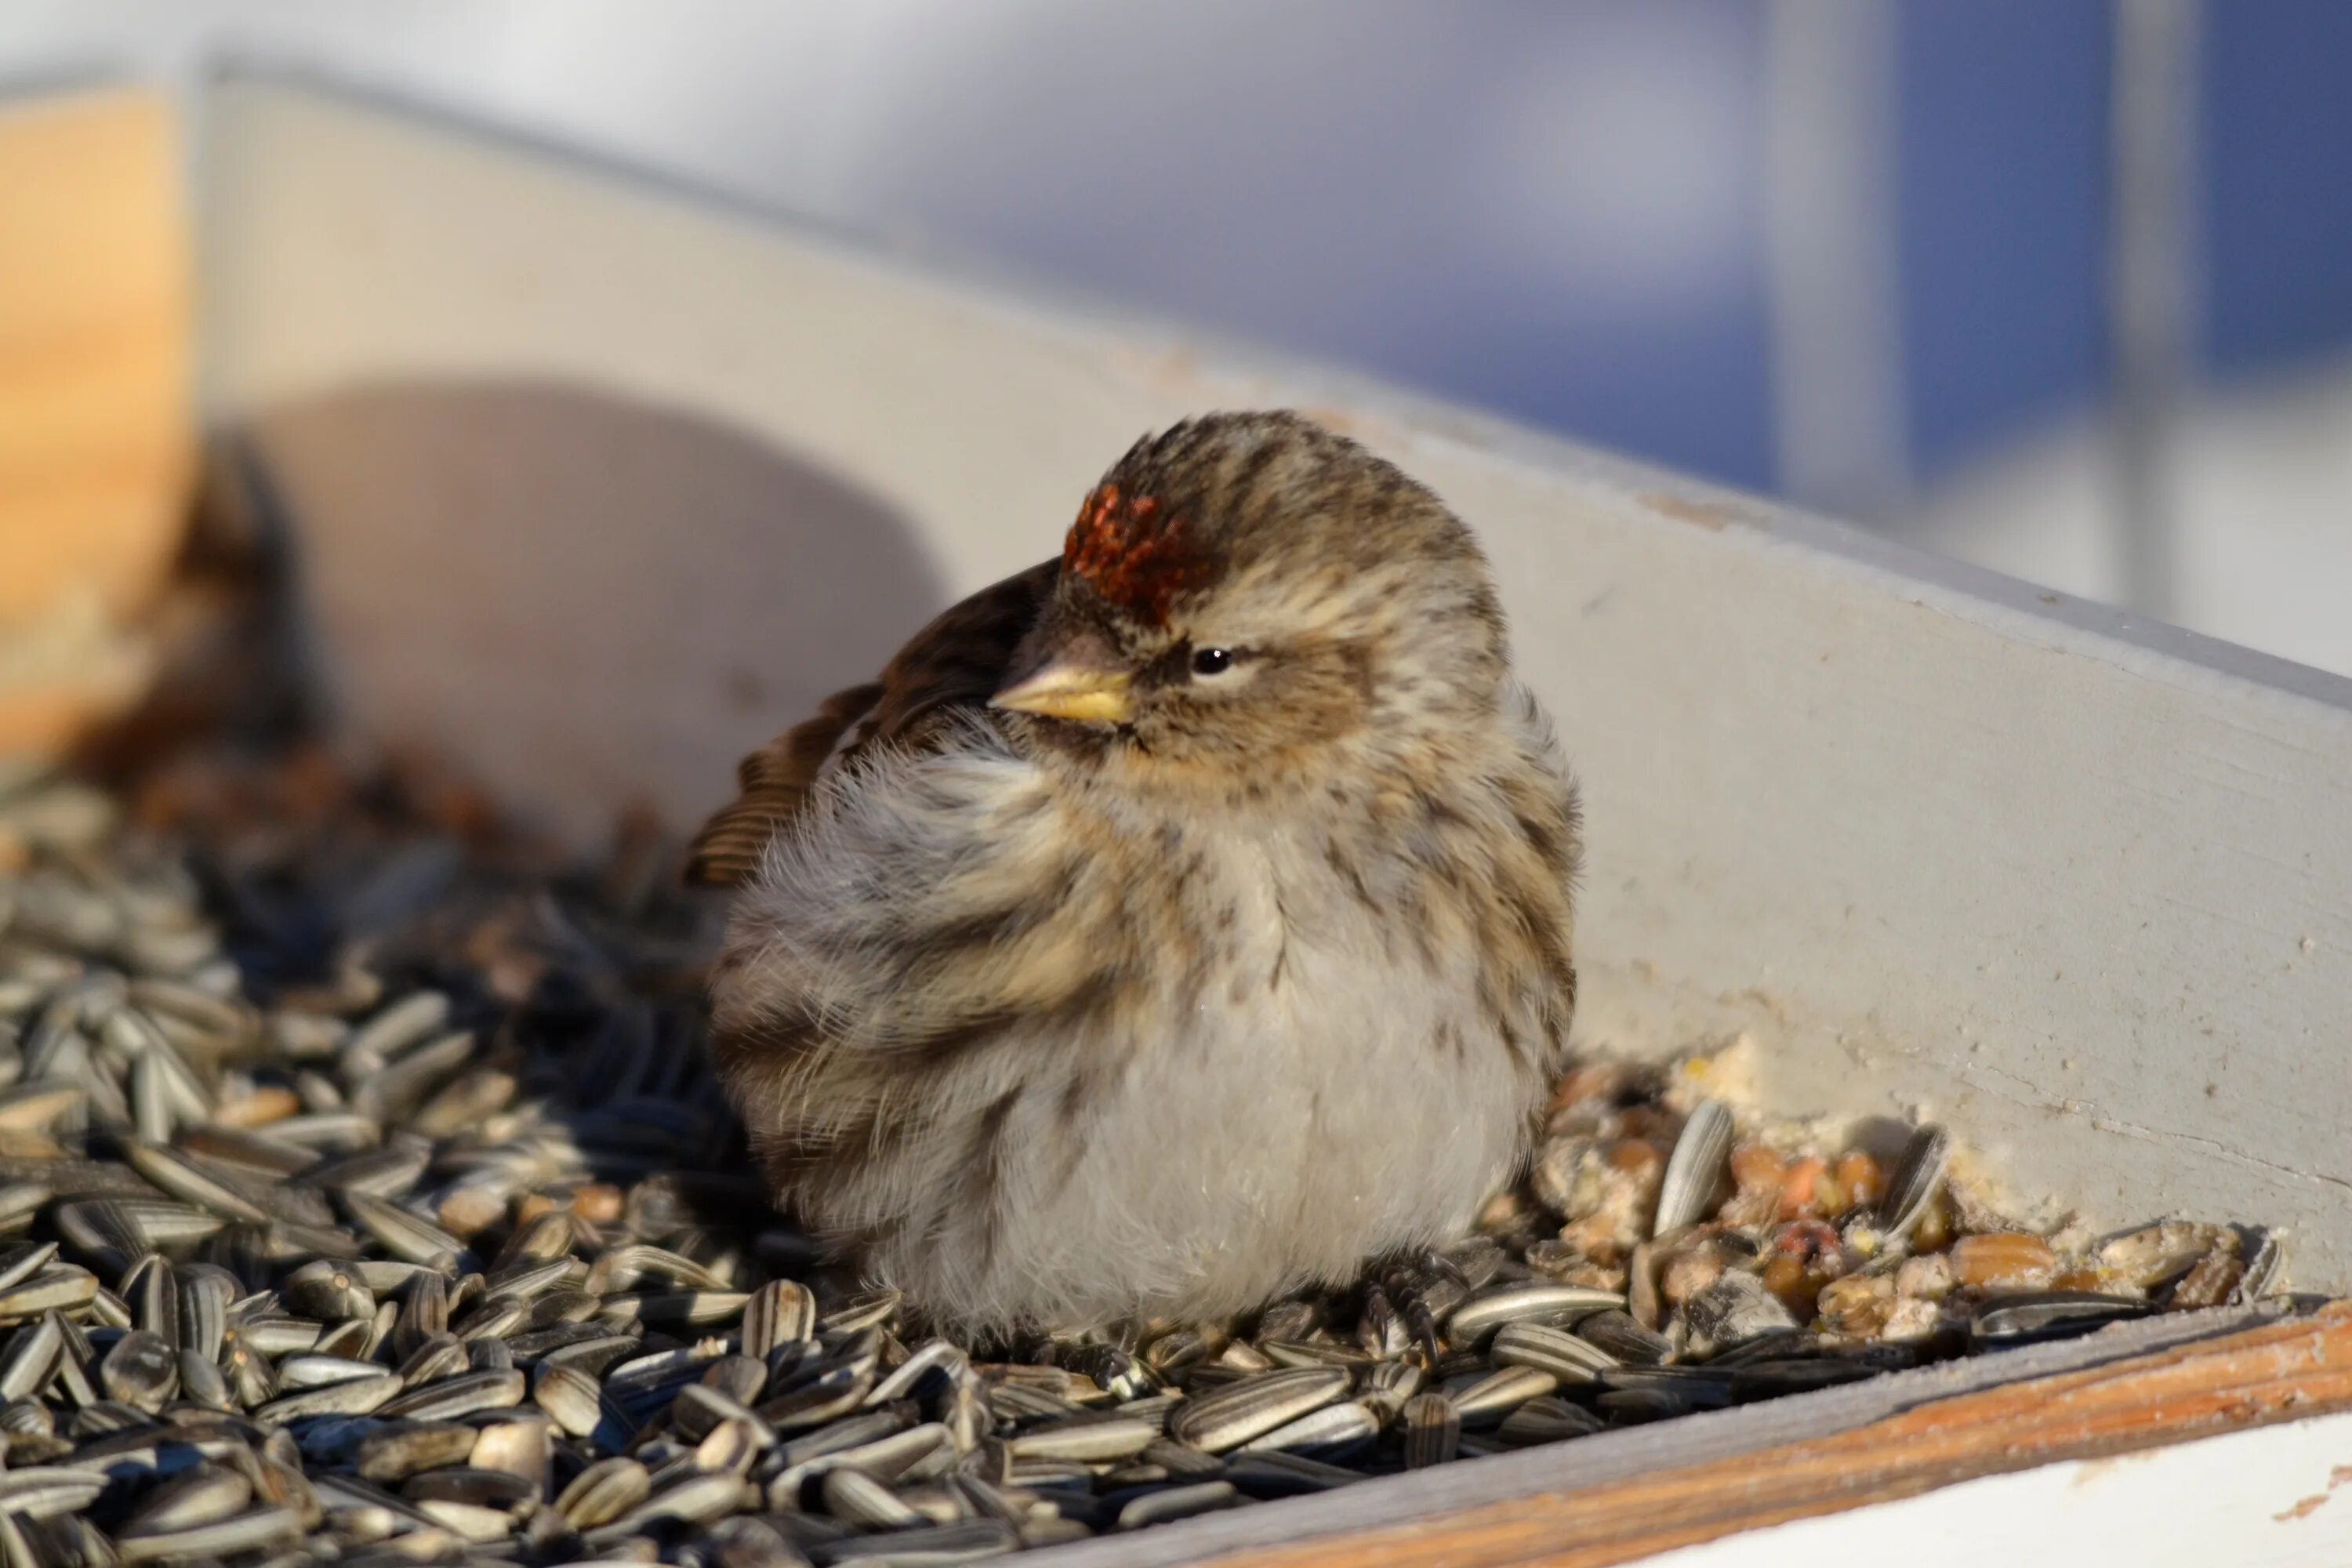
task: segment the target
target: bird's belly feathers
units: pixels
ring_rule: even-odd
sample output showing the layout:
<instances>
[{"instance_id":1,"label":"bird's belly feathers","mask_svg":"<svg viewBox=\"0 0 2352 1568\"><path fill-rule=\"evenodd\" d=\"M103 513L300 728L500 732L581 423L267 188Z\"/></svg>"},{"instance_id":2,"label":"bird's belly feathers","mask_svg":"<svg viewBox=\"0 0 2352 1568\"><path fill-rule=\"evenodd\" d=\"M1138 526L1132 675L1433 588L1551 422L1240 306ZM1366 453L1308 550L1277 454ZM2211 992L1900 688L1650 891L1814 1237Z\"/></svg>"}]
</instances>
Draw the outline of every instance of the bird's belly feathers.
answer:
<instances>
[{"instance_id":1,"label":"bird's belly feathers","mask_svg":"<svg viewBox=\"0 0 2352 1568\"><path fill-rule=\"evenodd\" d=\"M1230 943L1121 1031L1035 1039L1026 1059L1056 1064L1035 1073L1004 1117L982 1182L968 1169L947 1175L938 1212L877 1257L883 1273L982 1319L1083 1322L1136 1311L1209 1317L1246 1309L1298 1283L1350 1278L1365 1258L1455 1233L1516 1160L1541 1083L1506 1048L1479 1008L1475 979L1378 962L1379 937L1360 906L1275 900L1262 872L1213 878L1238 908Z\"/></svg>"}]
</instances>

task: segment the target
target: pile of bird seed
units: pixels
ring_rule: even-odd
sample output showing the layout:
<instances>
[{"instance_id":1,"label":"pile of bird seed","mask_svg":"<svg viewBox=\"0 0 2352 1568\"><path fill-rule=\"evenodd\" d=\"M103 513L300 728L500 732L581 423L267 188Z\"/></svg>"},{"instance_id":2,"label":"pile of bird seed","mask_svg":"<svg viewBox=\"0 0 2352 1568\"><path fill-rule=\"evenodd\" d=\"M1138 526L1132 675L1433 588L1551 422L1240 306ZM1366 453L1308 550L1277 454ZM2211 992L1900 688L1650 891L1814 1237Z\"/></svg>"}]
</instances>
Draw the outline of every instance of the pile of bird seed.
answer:
<instances>
[{"instance_id":1,"label":"pile of bird seed","mask_svg":"<svg viewBox=\"0 0 2352 1568\"><path fill-rule=\"evenodd\" d=\"M1242 1324L1156 1323L1014 1345L957 1345L824 1267L806 1237L767 1210L703 1060L698 973L711 911L672 889L673 847L640 826L585 872L502 832L479 799L415 767L362 779L300 753L268 761L186 758L123 800L65 783L17 787L0 805L0 1557L10 1564L658 1561L728 1567L959 1563L1790 1392L2158 1311L2252 1299L2273 1286L2278 1249L2258 1232L2189 1222L2057 1242L2005 1222L1947 1176L1948 1141L1930 1127L1878 1150L1750 1142L1690 1071L1591 1063L1563 1081L1527 1184L1489 1204L1477 1236L1345 1289L1282 1301Z\"/></svg>"}]
</instances>

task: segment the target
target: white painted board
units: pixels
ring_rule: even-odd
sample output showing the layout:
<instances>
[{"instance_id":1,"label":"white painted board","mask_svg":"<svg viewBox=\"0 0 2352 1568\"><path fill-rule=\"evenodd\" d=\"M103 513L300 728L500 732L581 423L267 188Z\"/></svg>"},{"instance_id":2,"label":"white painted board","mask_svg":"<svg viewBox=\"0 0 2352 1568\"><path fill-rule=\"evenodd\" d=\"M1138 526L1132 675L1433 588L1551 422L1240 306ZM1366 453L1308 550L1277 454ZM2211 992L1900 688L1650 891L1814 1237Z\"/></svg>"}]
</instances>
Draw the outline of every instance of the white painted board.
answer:
<instances>
[{"instance_id":1,"label":"white painted board","mask_svg":"<svg viewBox=\"0 0 2352 1568\"><path fill-rule=\"evenodd\" d=\"M2352 1416L2341 1415L2110 1458L2062 1463L1957 1484L1912 1498L1770 1527L1645 1559L1646 1568L1786 1568L1790 1565L1898 1561L1906 1568L1984 1568L1985 1563L2128 1564L2141 1568L2339 1568L2352 1557Z\"/></svg>"},{"instance_id":2,"label":"white painted board","mask_svg":"<svg viewBox=\"0 0 2352 1568\"><path fill-rule=\"evenodd\" d=\"M2291 1226L2298 1285L2352 1289L2352 683L1903 551L1848 530L1350 380L997 287L605 170L297 87L244 78L214 91L205 125L206 395L216 417L248 422L298 518L321 648L358 732L436 738L504 793L583 836L636 797L686 823L725 794L732 761L826 689L865 676L925 610L1050 552L1089 481L1139 433L1192 411L1280 402L1317 409L1436 488L1479 530L1500 570L1522 669L1556 713L1586 783L1591 851L1580 926L1585 1043L1659 1052L1740 1028L1759 1043L1765 1100L1789 1112L1928 1112L1947 1119L2023 1193L2052 1194L2112 1224L2177 1211Z\"/></svg>"}]
</instances>

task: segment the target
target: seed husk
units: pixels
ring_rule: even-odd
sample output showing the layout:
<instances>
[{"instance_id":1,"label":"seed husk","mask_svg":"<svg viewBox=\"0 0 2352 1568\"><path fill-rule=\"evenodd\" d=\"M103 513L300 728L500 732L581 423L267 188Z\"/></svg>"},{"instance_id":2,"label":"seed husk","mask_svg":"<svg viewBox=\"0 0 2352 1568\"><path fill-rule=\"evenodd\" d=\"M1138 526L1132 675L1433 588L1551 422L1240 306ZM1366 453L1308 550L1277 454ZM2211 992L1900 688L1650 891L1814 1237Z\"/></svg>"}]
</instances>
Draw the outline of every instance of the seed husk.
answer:
<instances>
[{"instance_id":1,"label":"seed husk","mask_svg":"<svg viewBox=\"0 0 2352 1568\"><path fill-rule=\"evenodd\" d=\"M1656 1211L1650 1233L1653 1239L1681 1229L1701 1219L1714 1205L1725 1182L1725 1173L1735 1130L1729 1109L1718 1100L1704 1100L1692 1110L1668 1160L1661 1181Z\"/></svg>"},{"instance_id":2,"label":"seed husk","mask_svg":"<svg viewBox=\"0 0 2352 1568\"><path fill-rule=\"evenodd\" d=\"M1417 1394L1406 1402L1400 1415L1405 1433L1404 1458L1407 1468L1416 1469L1452 1461L1457 1454L1462 1423L1452 1401L1440 1392Z\"/></svg>"}]
</instances>

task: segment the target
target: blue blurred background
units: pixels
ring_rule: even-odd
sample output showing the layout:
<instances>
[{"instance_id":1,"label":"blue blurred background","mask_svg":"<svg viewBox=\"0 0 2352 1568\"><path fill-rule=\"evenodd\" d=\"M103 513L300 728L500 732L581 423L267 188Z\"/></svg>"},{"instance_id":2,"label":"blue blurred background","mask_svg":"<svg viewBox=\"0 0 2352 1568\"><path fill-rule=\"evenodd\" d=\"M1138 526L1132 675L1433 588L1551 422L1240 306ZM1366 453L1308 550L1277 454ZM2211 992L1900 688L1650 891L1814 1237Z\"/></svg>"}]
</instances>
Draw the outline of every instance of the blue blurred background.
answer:
<instances>
[{"instance_id":1,"label":"blue blurred background","mask_svg":"<svg viewBox=\"0 0 2352 1568\"><path fill-rule=\"evenodd\" d=\"M1927 546L2352 674L2352 0L14 0L0 10L0 79L118 66L189 80L218 52L308 67L1156 313L1303 351L1624 452L1829 510Z\"/></svg>"}]
</instances>

